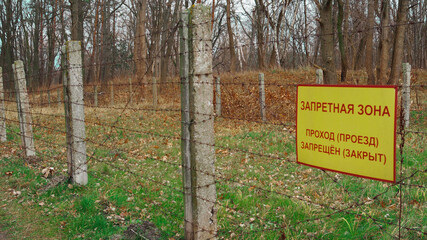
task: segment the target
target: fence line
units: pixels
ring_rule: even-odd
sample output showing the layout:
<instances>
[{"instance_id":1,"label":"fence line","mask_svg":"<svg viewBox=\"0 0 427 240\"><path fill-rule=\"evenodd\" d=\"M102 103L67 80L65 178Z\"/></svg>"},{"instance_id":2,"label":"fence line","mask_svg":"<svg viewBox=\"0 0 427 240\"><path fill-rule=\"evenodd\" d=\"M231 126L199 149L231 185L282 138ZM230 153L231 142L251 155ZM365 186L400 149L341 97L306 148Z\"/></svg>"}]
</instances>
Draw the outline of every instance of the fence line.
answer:
<instances>
[{"instance_id":1,"label":"fence line","mask_svg":"<svg viewBox=\"0 0 427 240\"><path fill-rule=\"evenodd\" d=\"M209 46L209 31L197 28L203 26L203 22L190 26L190 32L196 36L191 39L183 33L182 42L190 42L190 46L183 46L180 54L182 70L179 81L160 83L155 82L149 83L111 83L110 102L104 106L98 106L98 97L97 84L72 83L72 77L80 74L81 65L69 62L67 67L58 71L68 70L68 75L64 83L68 89L65 93L63 102L59 97L58 106L63 103L69 108L64 115L44 111L45 107L53 108L48 97L48 103L43 103L42 97L39 104L29 98L15 101L6 99L5 115L0 117L8 126L8 136L20 136L23 140L29 138L30 134L24 129L14 131L13 126L21 126L24 118L21 114L40 117L27 124L37 131L47 135L66 135L64 143L39 137L34 139L35 145L34 153L41 161L49 156L62 160L66 155L75 154L84 156L86 161L79 161L69 170L69 174L77 170L87 175L86 165L90 166L101 163L130 174L140 183L146 181L169 189L186 199L182 209L171 211L158 207L164 215L173 216L176 224L184 221L185 236L198 239L212 239L231 236L250 238L256 234L269 233L288 234L288 232L314 237L301 231L299 225L328 219L343 214L373 221L382 234L392 237L402 238L411 233L427 236L427 232L420 225L407 226L403 220L405 202L403 191L408 191L412 188L425 188L423 181L419 184L404 182L410 180L417 181L417 175L427 173L427 169L403 169L407 134L424 135L425 132L407 128L412 125L408 120L410 106L401 102L400 127L398 133L401 137L400 142L399 177L397 181L369 194L362 198L370 185L366 184L360 188L364 193L359 196L351 190L346 182L326 171L318 171L322 181L329 181L348 196L359 197L358 199L350 199L337 206L334 199L319 199L300 192L288 192L285 183L275 182L275 176L270 177L270 186L263 180L244 175L236 174L225 169L239 161L243 161L242 172L250 171L244 162L249 159L267 161L266 165L258 167L261 171L271 162L285 168L295 167L296 161L282 151L271 153L255 146L247 146L230 142L223 138L221 143L214 143L214 122L219 125L232 120L244 121L248 124L258 124L265 128L266 134L285 133L293 139L295 123L279 117L271 119L266 117L276 113L267 102L263 101L269 93L269 88L289 87L291 92L298 84L269 83L267 78L263 84L252 82L243 84L237 82L213 81L212 72L212 58L207 52L211 53ZM233 198L229 196L235 188L259 194L293 200L316 210L318 216L292 222L260 216L235 204L229 205ZM116 138L116 134L119 130L124 134L140 134L150 138L179 141L183 144L181 156L186 156L185 163L162 158L154 154L143 155L144 151L123 146ZM226 97L239 86L251 95L252 91L247 86L259 91L257 111L262 116L254 119L233 116L225 111L214 112L213 95L215 87L222 105L215 110L223 109L229 101ZM175 114L172 118L176 121L181 112L181 134L167 132L163 133L126 126L122 119L132 115L126 112L158 115ZM128 161L119 161L121 152L145 164L150 161L182 171L184 185L167 183L159 176L139 172L137 168ZM395 189L399 193L397 219L383 219L363 208L381 204L381 198ZM181 105L174 108L167 106L162 108L161 92L158 99L154 97L158 85L181 87L182 93ZM142 86L153 86L153 100L152 107L138 107L144 103L132 98ZM89 131L95 126L107 128L103 137L82 134L73 131L72 122ZM248 217L250 222L262 226L264 221L269 223L266 228L253 230L244 224L246 231L242 230L240 216ZM114 100L116 93L120 93L120 89L112 90L116 87L129 87L129 97L124 100L124 107L118 106L120 99ZM95 110L118 110L111 123L105 123ZM94 87L94 105L82 102L84 87ZM68 151L58 154L40 151L42 144L64 148L68 147ZM401 88L406 103L410 98L408 90L418 88L424 89L425 85L412 86L405 80ZM58 126L43 122L42 118L57 119L64 119L67 126L65 130ZM91 120L86 116L69 114L70 108L80 108L77 112L93 111L95 120ZM111 149L116 153L108 158L96 156L99 149ZM69 145L70 138L74 142L86 142L88 150ZM31 105L32 109L28 108L12 110L11 105L15 103ZM31 92L40 96L55 89L59 91L62 87L58 87ZM214 165L215 155L227 159L226 167L219 163ZM70 96L72 89L79 88L82 95L76 99ZM227 228L217 223L216 214L220 223L230 219L232 226ZM8 92L19 96L27 91L24 88ZM242 135L240 140L251 141L257 137ZM238 217L230 218L220 210L233 213ZM21 147L25 152L32 149L30 145L25 144ZM308 184L314 184L320 179L303 180ZM191 54L195 63L186 62ZM276 214L284 213L284 209L275 209ZM397 235L392 231L388 227L398 228ZM76 53L80 55L78 50L69 50L69 54ZM14 71L23 70L24 66L17 66ZM245 105L239 105L240 109L246 110ZM278 185L280 190L273 188L274 183ZM270 129L283 126L283 130ZM76 183L84 184L87 178ZM362 180L353 180L359 183L367 183ZM5 91L0 89L0 98ZM292 112L286 117L292 119ZM296 106L291 100L290 106ZM10 115L19 115L17 119ZM144 119L140 124L147 124ZM282 140L275 140L277 145ZM199 183L201 177L206 179ZM204 21L197 18L194 21Z\"/></svg>"}]
</instances>

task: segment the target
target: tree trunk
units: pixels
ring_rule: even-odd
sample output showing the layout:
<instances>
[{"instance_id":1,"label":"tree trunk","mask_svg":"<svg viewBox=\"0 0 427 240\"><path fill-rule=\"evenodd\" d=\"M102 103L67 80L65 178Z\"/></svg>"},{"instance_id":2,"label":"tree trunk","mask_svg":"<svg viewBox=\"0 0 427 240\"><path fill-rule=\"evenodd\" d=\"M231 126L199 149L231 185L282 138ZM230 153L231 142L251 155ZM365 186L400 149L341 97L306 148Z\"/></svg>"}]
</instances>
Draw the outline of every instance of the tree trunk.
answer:
<instances>
[{"instance_id":1,"label":"tree trunk","mask_svg":"<svg viewBox=\"0 0 427 240\"><path fill-rule=\"evenodd\" d=\"M320 41L320 37L316 38L314 47L313 52L313 60L312 60L314 64L317 64L318 55L319 53ZM316 34L320 34L319 30L318 30L317 30ZM318 29L320 28L320 27L319 25Z\"/></svg>"},{"instance_id":2,"label":"tree trunk","mask_svg":"<svg viewBox=\"0 0 427 240\"><path fill-rule=\"evenodd\" d=\"M320 31L321 50L322 64L324 76L324 82L327 84L337 84L336 70L335 66L334 49L334 36L332 16L332 0L326 0L320 5L318 5L320 14L320 27L321 33Z\"/></svg>"},{"instance_id":3,"label":"tree trunk","mask_svg":"<svg viewBox=\"0 0 427 240\"><path fill-rule=\"evenodd\" d=\"M337 22L338 37L340 54L341 60L341 82L345 82L348 68L348 63L346 51L346 45L344 40L344 36L342 28L343 28L344 12L344 8L343 6L344 4L342 0L338 0L338 9L339 7ZM347 3L348 2L344 3L347 4Z\"/></svg>"},{"instance_id":4,"label":"tree trunk","mask_svg":"<svg viewBox=\"0 0 427 240\"><path fill-rule=\"evenodd\" d=\"M3 76L4 80L5 88L10 89L14 89L13 80L12 66L13 60L13 46L12 27L13 21L12 0L6 0L5 4L6 16L5 22L3 22L3 17L1 18L2 22L2 31L3 31L1 52L3 59L4 68L3 69Z\"/></svg>"},{"instance_id":5,"label":"tree trunk","mask_svg":"<svg viewBox=\"0 0 427 240\"><path fill-rule=\"evenodd\" d=\"M55 1L52 14L53 21L52 26L48 28L48 39L49 45L48 43L49 48L48 53L49 57L48 66L48 79L47 86L50 87L53 81L54 75L53 73L55 56L55 47L56 39L55 35L56 29L56 13L58 2L58 0L55 0Z\"/></svg>"},{"instance_id":6,"label":"tree trunk","mask_svg":"<svg viewBox=\"0 0 427 240\"><path fill-rule=\"evenodd\" d=\"M270 66L273 67L280 67L280 59L279 50L280 32L281 24L284 13L284 9L285 7L283 6L281 11L280 11L276 26L275 27L274 35L273 48L272 54L270 60Z\"/></svg>"},{"instance_id":7,"label":"tree trunk","mask_svg":"<svg viewBox=\"0 0 427 240\"><path fill-rule=\"evenodd\" d=\"M397 20L396 24L397 24L394 40L393 47L392 61L391 66L391 71L389 80L386 84L393 84L397 85L398 81L401 71L401 67L403 55L403 46L405 34L407 18L408 8L408 0L399 0L399 4L397 16Z\"/></svg>"},{"instance_id":8,"label":"tree trunk","mask_svg":"<svg viewBox=\"0 0 427 240\"><path fill-rule=\"evenodd\" d=\"M388 63L389 59L389 27L388 27L390 19L389 0L382 0L381 11L381 32L379 46L378 70L377 75L378 80L377 82L381 85L386 83Z\"/></svg>"},{"instance_id":9,"label":"tree trunk","mask_svg":"<svg viewBox=\"0 0 427 240\"><path fill-rule=\"evenodd\" d=\"M33 45L34 50L33 57L32 76L30 76L29 80L31 83L31 87L32 89L36 88L39 84L38 77L40 74L40 61L39 54L40 56L39 49L40 38L39 31L40 33L41 6L39 1L35 1L35 11L34 26Z\"/></svg>"},{"instance_id":10,"label":"tree trunk","mask_svg":"<svg viewBox=\"0 0 427 240\"><path fill-rule=\"evenodd\" d=\"M231 25L231 18L230 7L231 1L229 0L227 0L227 6L226 10L227 18L227 26L229 42L230 61L230 69L231 73L234 73L236 70L236 58L234 42L234 38Z\"/></svg>"},{"instance_id":11,"label":"tree trunk","mask_svg":"<svg viewBox=\"0 0 427 240\"><path fill-rule=\"evenodd\" d=\"M83 35L82 36L83 28L83 23L81 18L82 14L82 4L83 4L82 0L70 0L71 8L72 27L71 28L71 39L74 40L82 41Z\"/></svg>"},{"instance_id":12,"label":"tree trunk","mask_svg":"<svg viewBox=\"0 0 427 240\"><path fill-rule=\"evenodd\" d=\"M112 7L113 11L114 12L110 13L110 19L112 18L112 33L110 33L110 53L112 61L112 65L110 67L111 77L113 80L115 76L116 64L116 60L117 62L116 55L117 57L116 50L116 11L114 10L116 7L116 3L114 0L112 3ZM113 14L113 15L111 18L111 14Z\"/></svg>"},{"instance_id":13,"label":"tree trunk","mask_svg":"<svg viewBox=\"0 0 427 240\"><path fill-rule=\"evenodd\" d=\"M261 8L258 3L258 1L256 1L256 22L257 42L257 46L258 66L260 70L265 69L265 61L264 40L264 36L263 25L264 21L263 21Z\"/></svg>"},{"instance_id":14,"label":"tree trunk","mask_svg":"<svg viewBox=\"0 0 427 240\"><path fill-rule=\"evenodd\" d=\"M366 47L366 54L365 59L366 69L368 77L368 79L367 83L370 85L375 85L375 76L373 66L373 53L374 49L373 48L374 22L375 1L373 0L369 0L368 3L367 30Z\"/></svg>"},{"instance_id":15,"label":"tree trunk","mask_svg":"<svg viewBox=\"0 0 427 240\"><path fill-rule=\"evenodd\" d=\"M45 72L44 74L45 66L45 58L42 56L44 56L43 51L45 49L43 45L44 43L43 39L44 27L44 20L43 18L45 14L45 2L41 1L40 14L40 29L38 33L39 33L39 41L40 41L38 45L39 49L40 65L39 74L37 77L39 84L39 86L43 86L44 82Z\"/></svg>"},{"instance_id":16,"label":"tree trunk","mask_svg":"<svg viewBox=\"0 0 427 240\"><path fill-rule=\"evenodd\" d=\"M111 67L112 59L112 35L110 29L111 24L110 23L110 1L104 1L102 8L102 23L101 34L103 40L101 44L100 53L101 58L100 59L100 77L103 88L107 87L109 81L112 80L112 65Z\"/></svg>"},{"instance_id":17,"label":"tree trunk","mask_svg":"<svg viewBox=\"0 0 427 240\"><path fill-rule=\"evenodd\" d=\"M362 64L361 63L363 56L364 51L366 44L366 35L364 35L361 39L359 43L357 52L354 53L355 57L354 55L353 66L353 70L359 70Z\"/></svg>"},{"instance_id":18,"label":"tree trunk","mask_svg":"<svg viewBox=\"0 0 427 240\"><path fill-rule=\"evenodd\" d=\"M216 7L215 0L212 0L212 8L211 12L212 10L211 17L211 30L213 30L213 28L215 17L215 9Z\"/></svg>"},{"instance_id":19,"label":"tree trunk","mask_svg":"<svg viewBox=\"0 0 427 240\"><path fill-rule=\"evenodd\" d=\"M306 59L306 63L305 61L306 66L309 66L309 50L308 37L309 39L308 32L307 13L307 9L306 0L304 0L304 44Z\"/></svg>"},{"instance_id":20,"label":"tree trunk","mask_svg":"<svg viewBox=\"0 0 427 240\"><path fill-rule=\"evenodd\" d=\"M148 52L147 65L147 75L152 75L153 77L157 77L157 72L155 72L158 63L160 58L160 41L161 23L160 19L162 14L161 10L161 6L155 3L147 2L148 5L149 3L151 15L151 29L150 27L151 33L151 39Z\"/></svg>"},{"instance_id":21,"label":"tree trunk","mask_svg":"<svg viewBox=\"0 0 427 240\"><path fill-rule=\"evenodd\" d=\"M146 85L145 77L147 65L147 47L145 33L146 29L145 25L146 21L147 1L145 0L141 0L138 2L139 6L137 16L137 21L135 37L134 57L135 71L137 80L142 86L143 93L145 93L145 83Z\"/></svg>"},{"instance_id":22,"label":"tree trunk","mask_svg":"<svg viewBox=\"0 0 427 240\"><path fill-rule=\"evenodd\" d=\"M83 5L85 4L83 0L70 0L71 8L71 18L72 22L71 33L71 40L81 41L81 48L82 62L83 66L85 65L85 60L84 62L85 55L84 40L83 36L84 38L83 20L84 22ZM83 68L83 79L84 77L84 70L84 66Z\"/></svg>"},{"instance_id":23,"label":"tree trunk","mask_svg":"<svg viewBox=\"0 0 427 240\"><path fill-rule=\"evenodd\" d=\"M99 29L99 0L96 0L94 4L95 4L95 11L93 32L92 45L92 52L90 56L89 66L88 71L85 77L85 83L94 82L96 81L97 73L97 65L96 61L97 51L97 40Z\"/></svg>"},{"instance_id":24,"label":"tree trunk","mask_svg":"<svg viewBox=\"0 0 427 240\"><path fill-rule=\"evenodd\" d=\"M172 14L171 1L169 1L166 5L161 12L163 17L161 21L162 30L161 39L161 45L160 52L161 56L159 69L160 79L158 87L159 92L163 91L164 88L167 87L167 80L169 71L169 65L171 58L172 47L173 43L171 41L175 33L175 29L177 29L172 26L177 22L177 16L178 12L176 7L175 10Z\"/></svg>"},{"instance_id":25,"label":"tree trunk","mask_svg":"<svg viewBox=\"0 0 427 240\"><path fill-rule=\"evenodd\" d=\"M64 18L65 4L65 0L61 0L60 13L59 18L60 16L61 32L61 38L60 36L61 41L61 45L65 45L63 44L67 41L66 28ZM62 73L63 69L61 69L61 72L59 78L58 84L60 84L63 82L63 78L64 74ZM61 59L62 57L64 55L61 55Z\"/></svg>"}]
</instances>

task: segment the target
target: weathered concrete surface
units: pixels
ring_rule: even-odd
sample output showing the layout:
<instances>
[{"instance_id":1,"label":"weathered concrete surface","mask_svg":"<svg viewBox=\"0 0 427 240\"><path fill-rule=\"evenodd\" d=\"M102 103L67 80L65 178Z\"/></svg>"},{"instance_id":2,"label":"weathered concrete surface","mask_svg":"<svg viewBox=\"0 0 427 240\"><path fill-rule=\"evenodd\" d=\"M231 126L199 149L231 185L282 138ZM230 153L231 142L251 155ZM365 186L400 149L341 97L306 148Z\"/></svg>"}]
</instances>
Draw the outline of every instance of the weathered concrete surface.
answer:
<instances>
[{"instance_id":1,"label":"weathered concrete surface","mask_svg":"<svg viewBox=\"0 0 427 240\"><path fill-rule=\"evenodd\" d=\"M188 21L188 11L183 11L181 14L180 39L180 68L181 90L181 149L183 180L184 204L185 239L193 239L193 215L191 187L191 174L190 131L190 116L189 75L189 66Z\"/></svg>"},{"instance_id":2,"label":"weathered concrete surface","mask_svg":"<svg viewBox=\"0 0 427 240\"><path fill-rule=\"evenodd\" d=\"M7 141L6 134L6 129L5 112L4 96L3 81L2 72L2 68L0 66L0 141L3 142Z\"/></svg>"},{"instance_id":3,"label":"weathered concrete surface","mask_svg":"<svg viewBox=\"0 0 427 240\"><path fill-rule=\"evenodd\" d=\"M410 97L411 91L410 87L411 83L411 65L408 63L403 63L402 68L403 66L403 82L402 95L403 115L406 129L409 125L410 121L410 113L411 101Z\"/></svg>"},{"instance_id":4,"label":"weathered concrete surface","mask_svg":"<svg viewBox=\"0 0 427 240\"><path fill-rule=\"evenodd\" d=\"M86 185L88 181L86 158L85 127L84 105L83 96L83 87L81 49L81 45L79 41L70 41L66 42L68 74L68 80L63 82L66 84L66 89L68 112L67 116L68 120L67 134L71 140L67 148L70 148L68 159L71 169L71 175L73 183L81 185Z\"/></svg>"},{"instance_id":5,"label":"weathered concrete surface","mask_svg":"<svg viewBox=\"0 0 427 240\"><path fill-rule=\"evenodd\" d=\"M316 69L316 84L323 84L323 70L321 69Z\"/></svg>"},{"instance_id":6,"label":"weathered concrete surface","mask_svg":"<svg viewBox=\"0 0 427 240\"><path fill-rule=\"evenodd\" d=\"M266 120L266 114L265 107L266 109L265 100L265 88L264 79L264 75L263 73L259 73L259 88L260 106L260 112L262 121L265 122Z\"/></svg>"},{"instance_id":7,"label":"weathered concrete surface","mask_svg":"<svg viewBox=\"0 0 427 240\"><path fill-rule=\"evenodd\" d=\"M190 111L191 125L190 129L191 145L192 195L194 229L194 239L215 239L217 231L217 211L215 207L216 199L215 173L214 128L213 84L212 69L212 50L210 12L210 8L202 5L196 5L192 10L190 39L192 39L192 43L190 46L190 63L193 67L190 67Z\"/></svg>"},{"instance_id":8,"label":"weathered concrete surface","mask_svg":"<svg viewBox=\"0 0 427 240\"><path fill-rule=\"evenodd\" d=\"M36 155L35 151L33 134L32 125L32 121L29 97L27 92L25 75L24 66L22 61L19 60L14 62L13 67L15 78L15 84L17 104L17 109L19 117L21 134L22 146L24 148L25 156L28 157L33 157Z\"/></svg>"}]
</instances>

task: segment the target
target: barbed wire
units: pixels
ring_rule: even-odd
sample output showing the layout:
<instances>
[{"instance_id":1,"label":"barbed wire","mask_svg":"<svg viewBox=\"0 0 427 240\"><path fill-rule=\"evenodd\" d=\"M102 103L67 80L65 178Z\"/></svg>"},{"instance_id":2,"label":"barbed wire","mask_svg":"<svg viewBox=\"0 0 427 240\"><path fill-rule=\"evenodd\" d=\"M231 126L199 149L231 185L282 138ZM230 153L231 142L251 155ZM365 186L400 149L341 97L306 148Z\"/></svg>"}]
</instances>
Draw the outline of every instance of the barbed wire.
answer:
<instances>
[{"instance_id":1,"label":"barbed wire","mask_svg":"<svg viewBox=\"0 0 427 240\"><path fill-rule=\"evenodd\" d=\"M348 212L348 214L354 214L369 218L376 222L394 225L392 222L385 222L381 220L376 219L369 215L365 214L359 214L348 211L357 206L362 206L367 204L371 202L371 200L367 200L367 201L360 203L355 202L355 203L350 204L350 206L344 209L338 209L332 208L328 205L319 205L324 208L329 208L335 212L325 215L327 216L311 219L299 221L304 222L312 221L323 218L327 218L333 215L343 212ZM99 162L106 163L110 166L118 169L124 172L127 172L138 177L142 175L136 175L136 173L127 169L125 169L113 164L113 162L103 160L99 158L95 160L97 160ZM171 188L171 187L160 181L151 179L147 179L153 183L160 184L166 187ZM411 231L416 231L421 233L425 235L427 234L417 229L406 227L401 228ZM391 186L381 193L372 198L372 200L376 200L380 196L386 193ZM241 211L235 208L226 207L227 209L236 211L246 215L247 213ZM44 140L41 141L52 145L56 145L60 146L65 147L64 145L58 145L57 143L51 142ZM308 204L313 204L305 199L296 197L298 198L295 199L299 200L304 201ZM183 193L181 189L172 188L175 192ZM258 190L266 191L268 190L260 188ZM209 201L209 200L200 197L202 200ZM242 185L242 182L233 182L238 183ZM151 160L159 160L157 159L151 158ZM220 204L219 202L215 202L215 204ZM175 164L175 166L179 166L179 164ZM216 180L214 184L218 183ZM273 230L272 228L267 230ZM252 216L251 214L247 216ZM161 160L159 161L166 162ZM400 183L396 183L396 185ZM19 134L18 132L15 133ZM215 177L218 178L218 176ZM205 186L200 186L203 187Z\"/></svg>"},{"instance_id":2,"label":"barbed wire","mask_svg":"<svg viewBox=\"0 0 427 240\"><path fill-rule=\"evenodd\" d=\"M124 129L120 127L115 127L123 130L131 131L131 129ZM62 116L56 115L55 117L64 117ZM374 199L377 199L377 197L374 197ZM230 150L234 150L232 149L227 149ZM111 126L109 127L114 127L112 126ZM250 154L255 154L253 153L252 153ZM41 127L43 127L42 125ZM170 137L169 135L168 137ZM228 178L227 180L229 180ZM249 187L248 185L247 187Z\"/></svg>"},{"instance_id":3,"label":"barbed wire","mask_svg":"<svg viewBox=\"0 0 427 240\"><path fill-rule=\"evenodd\" d=\"M222 155L232 158L229 164L233 164L240 155L263 161L267 159L286 168L297 166L296 160L281 152L273 151L273 153L241 144L234 144L218 142L210 143L184 138L174 131L158 132L128 126L121 121L128 110L137 113L169 114L188 113L205 118L199 121L183 122L188 125L204 123L218 118L214 113L201 113L191 110L186 111L179 108L151 107L132 105L130 96L124 102L124 106L96 106L89 104L67 101L67 104L88 108L112 110L116 111L109 122L104 122L94 110L95 120L76 118L47 112L43 112L46 106L50 106L51 102L43 103L42 94L55 90L61 90L62 86L49 86L48 89L32 90L33 100L29 97L28 102L20 102L20 104L28 104L39 109L28 112L10 109L10 105L16 101L6 99L9 108L4 109L9 115L21 113L38 117L30 124L34 131L42 132L43 136L58 135L64 137L64 142L37 137L36 141L50 147L67 148L66 136L73 137L88 144L88 152L81 152L76 149L70 149L73 153L85 155L88 163L94 165L100 163L133 176L139 183L148 182L168 189L182 196L187 193L176 183L172 184L154 174L138 172L137 168L128 161L121 159L120 154L125 152L128 158L134 158L141 163L147 163L151 161L161 164L161 167L171 167L175 170L182 169L190 170L200 174L212 177L212 181L206 184L192 187L199 189L208 188L212 186L223 185L248 189L262 193L266 196L270 194L306 205L318 210L315 216L298 221L292 225L280 220L267 220L278 227L274 227L244 232L236 236L245 237L263 231L283 231L285 227L297 232L297 225L314 222L318 220L328 219L339 214L346 214L372 220L381 231L391 237L396 237L393 232L389 233L383 225L396 227L399 231L397 237L402 238L401 229L426 236L424 229L417 226L407 226L402 223L404 198L401 192L413 188L422 189L426 187L421 183L406 183L419 175L426 173L427 169L403 169L404 159L405 138L408 133L423 135L427 132L411 129L406 129L403 125L404 121L400 113L400 129L395 131L401 136L399 148L400 154L400 165L399 177L395 183L388 184L382 188L369 193L365 191L371 186L367 184L360 188L363 193L357 198L351 199L346 201L342 200L338 206L334 203L334 199L313 199L307 194L290 193L285 189L268 187L264 179L253 179L249 176L229 172L225 169L218 169L213 172L199 169L193 166L188 167L178 161L176 156L168 160L151 153L145 155L140 151L131 150L129 146L122 146L116 138L117 130L122 131L126 134L140 134L148 137L177 141L187 141L201 145L207 146L220 151ZM381 205L381 199L393 191L398 191L393 199L399 203L399 212L395 220L379 219L378 214L363 209L373 203ZM234 116L231 112L228 116L221 115L221 120L242 121L249 123L254 123L263 127L268 125L284 127L281 132L290 136L295 136L295 126L292 110L288 116L291 120L286 122L278 117L265 121ZM57 119L83 122L88 126L95 126L104 127L103 136L76 136L64 129L59 125L52 126L52 122L58 123ZM248 212L237 204L230 206L221 199L217 198L213 200L205 197L196 195L196 199L202 200L240 216L250 218L258 216L250 211ZM336 191L341 191L350 197L355 195L344 182L333 176L328 171L320 170L318 172L337 187ZM229 95L232 88L240 87L258 87L259 83L252 81L240 82L233 80L219 83ZM178 81L171 81L158 83L137 81L134 86L138 87L155 86L153 85L178 87L185 82L181 77ZM118 63L113 61L109 62L102 61L80 66L67 66L67 70L97 67L110 67ZM67 151L60 153L47 153L36 149L35 153L43 160L50 156L60 160L66 157ZM274 82L267 82L264 86L290 88L294 91L299 84ZM159 207L162 214L184 221L180 210L172 211ZM114 156L97 156L97 152L103 149L114 149ZM16 127L21 124L19 118L6 117L2 119ZM128 87L129 83L114 82L103 85L107 87ZM143 59L130 58L119 63L133 63L155 58L151 56ZM19 130L9 129L9 134L15 134L24 138L29 136ZM228 231L238 232L239 218L228 220L236 227ZM79 87L83 89L99 85L93 84L69 85L67 87ZM136 87L128 95L133 96L142 89ZM274 109L267 108L267 113L273 116L277 115ZM21 94L15 90L2 92L13 95ZM424 89L427 85L418 84L410 87ZM307 179L307 184L315 184L316 178ZM198 84L215 85L214 81L206 81ZM290 106L296 106L292 95L289 100ZM212 236L219 237L219 233L228 229L220 229ZM265 133L273 133L278 129L265 129ZM75 170L86 171L82 163ZM197 74L193 76L208 76L212 72ZM35 102L35 94L39 94L40 104ZM249 109L242 104L234 108ZM61 100L52 103L64 104L65 102ZM54 74L60 73L63 69L59 68ZM143 77L149 76L148 68ZM178 57L178 53L166 57ZM157 58L163 57L159 50ZM248 137L235 135L241 139ZM174 96L168 92L167 97ZM204 228L199 231L210 231ZM300 177L303 173L296 172ZM45 73L37 76L47 76ZM257 143L262 147L264 143ZM220 189L225 193L227 189ZM177 118L172 121L178 122ZM361 198L366 194L365 199ZM230 48L225 47L221 50Z\"/></svg>"}]
</instances>

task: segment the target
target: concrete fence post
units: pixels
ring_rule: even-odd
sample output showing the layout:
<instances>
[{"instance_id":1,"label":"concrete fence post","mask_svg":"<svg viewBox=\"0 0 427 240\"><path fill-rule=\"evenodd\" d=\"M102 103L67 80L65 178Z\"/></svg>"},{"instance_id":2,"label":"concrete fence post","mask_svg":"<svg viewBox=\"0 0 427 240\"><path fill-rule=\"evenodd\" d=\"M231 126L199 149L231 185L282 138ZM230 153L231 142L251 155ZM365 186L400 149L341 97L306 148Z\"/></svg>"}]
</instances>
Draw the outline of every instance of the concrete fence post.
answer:
<instances>
[{"instance_id":1,"label":"concrete fence post","mask_svg":"<svg viewBox=\"0 0 427 240\"><path fill-rule=\"evenodd\" d=\"M51 105L51 102L50 89L47 90L48 103L48 107L52 106Z\"/></svg>"},{"instance_id":2,"label":"concrete fence post","mask_svg":"<svg viewBox=\"0 0 427 240\"><path fill-rule=\"evenodd\" d=\"M4 92L3 83L2 69L0 66L0 141L3 142L7 141L6 130L6 121L5 114L6 108L5 110L4 96L5 96Z\"/></svg>"},{"instance_id":3,"label":"concrete fence post","mask_svg":"<svg viewBox=\"0 0 427 240\"><path fill-rule=\"evenodd\" d=\"M66 133L67 163L69 178L72 179L72 158L73 154L72 149L72 137L71 122L70 109L69 102L70 104L69 89L68 90L69 83L68 76L67 53L67 48L64 44L61 49L61 63L62 71L63 87L64 109L65 121Z\"/></svg>"},{"instance_id":4,"label":"concrete fence post","mask_svg":"<svg viewBox=\"0 0 427 240\"><path fill-rule=\"evenodd\" d=\"M410 117L411 97L410 99L411 91L410 87L411 83L411 65L408 63L403 63L403 79L402 98L403 112L403 116L405 127L406 129L409 125L410 121Z\"/></svg>"},{"instance_id":5,"label":"concrete fence post","mask_svg":"<svg viewBox=\"0 0 427 240\"><path fill-rule=\"evenodd\" d=\"M12 65L15 77L16 100L17 104L17 108L20 125L22 146L23 146L26 157L33 157L36 155L35 151L33 133L31 112L29 98L27 91L24 66L22 61L18 60Z\"/></svg>"},{"instance_id":6,"label":"concrete fence post","mask_svg":"<svg viewBox=\"0 0 427 240\"><path fill-rule=\"evenodd\" d=\"M321 69L316 69L316 84L323 84L323 70Z\"/></svg>"},{"instance_id":7,"label":"concrete fence post","mask_svg":"<svg viewBox=\"0 0 427 240\"><path fill-rule=\"evenodd\" d=\"M98 107L98 87L95 82L94 89L94 106L97 107Z\"/></svg>"},{"instance_id":8,"label":"concrete fence post","mask_svg":"<svg viewBox=\"0 0 427 240\"><path fill-rule=\"evenodd\" d=\"M88 181L86 157L85 128L84 103L83 98L82 58L81 57L81 43L78 41L68 41L66 44L66 64L68 68L67 74L67 78L64 79L64 84L65 92L64 96L65 102L66 127L67 131L67 154L69 174L73 184L86 185Z\"/></svg>"},{"instance_id":9,"label":"concrete fence post","mask_svg":"<svg viewBox=\"0 0 427 240\"><path fill-rule=\"evenodd\" d=\"M133 100L133 96L132 83L132 78L130 78L128 79L129 83L129 104L132 104Z\"/></svg>"},{"instance_id":10,"label":"concrete fence post","mask_svg":"<svg viewBox=\"0 0 427 240\"><path fill-rule=\"evenodd\" d=\"M43 91L41 86L38 91L39 91L40 101L40 107L43 108Z\"/></svg>"},{"instance_id":11,"label":"concrete fence post","mask_svg":"<svg viewBox=\"0 0 427 240\"><path fill-rule=\"evenodd\" d=\"M266 114L265 107L266 109L265 100L265 88L264 79L264 75L263 73L259 73L259 90L260 96L259 94L260 100L260 108L261 118L264 123L266 120Z\"/></svg>"},{"instance_id":12,"label":"concrete fence post","mask_svg":"<svg viewBox=\"0 0 427 240\"><path fill-rule=\"evenodd\" d=\"M185 239L194 239L193 230L193 212L191 188L191 171L190 128L190 108L189 69L188 22L188 11L183 11L181 14L180 37L180 71L181 93L181 151L183 179L184 208Z\"/></svg>"},{"instance_id":13,"label":"concrete fence post","mask_svg":"<svg viewBox=\"0 0 427 240\"><path fill-rule=\"evenodd\" d=\"M219 117L221 116L221 89L220 82L220 78L219 76L215 78L216 94L216 116Z\"/></svg>"},{"instance_id":14,"label":"concrete fence post","mask_svg":"<svg viewBox=\"0 0 427 240\"><path fill-rule=\"evenodd\" d=\"M110 104L111 106L114 105L114 87L113 80L112 80L108 83L110 83Z\"/></svg>"},{"instance_id":15,"label":"concrete fence post","mask_svg":"<svg viewBox=\"0 0 427 240\"><path fill-rule=\"evenodd\" d=\"M66 51L66 47L64 44L61 48L61 65L62 83L62 88L64 104L63 104L65 112L66 114L67 112L67 105L68 99L66 93L66 86L68 75L67 68ZM68 124L67 123L68 119L67 117L65 118L66 126L68 126ZM68 140L67 141L68 143Z\"/></svg>"},{"instance_id":16,"label":"concrete fence post","mask_svg":"<svg viewBox=\"0 0 427 240\"><path fill-rule=\"evenodd\" d=\"M191 121L190 130L190 149L192 186L193 224L193 229L194 239L215 239L217 234L217 210L215 206L216 202L215 167L214 111L213 100L213 87L212 62L211 15L209 6L197 5L192 8L192 12L189 35L190 42L189 46L190 58L190 117Z\"/></svg>"},{"instance_id":17,"label":"concrete fence post","mask_svg":"<svg viewBox=\"0 0 427 240\"><path fill-rule=\"evenodd\" d=\"M157 81L156 77L153 76L152 81L152 87L153 103L153 108L156 109L157 109L158 99L158 94Z\"/></svg>"},{"instance_id":18,"label":"concrete fence post","mask_svg":"<svg viewBox=\"0 0 427 240\"><path fill-rule=\"evenodd\" d=\"M57 89L57 101L58 107L60 110L61 106L61 92L59 86Z\"/></svg>"}]
</instances>

